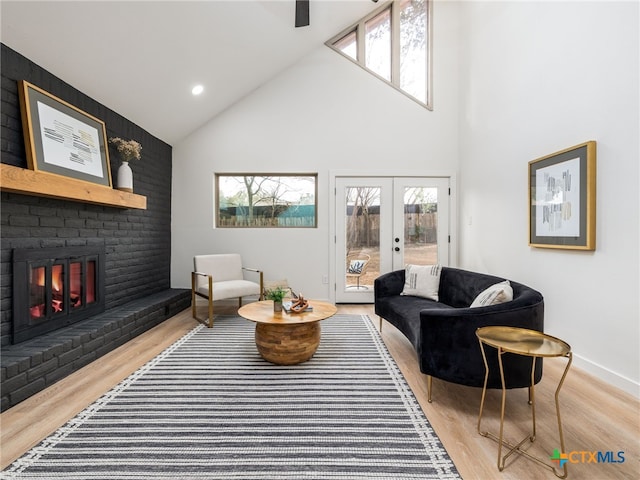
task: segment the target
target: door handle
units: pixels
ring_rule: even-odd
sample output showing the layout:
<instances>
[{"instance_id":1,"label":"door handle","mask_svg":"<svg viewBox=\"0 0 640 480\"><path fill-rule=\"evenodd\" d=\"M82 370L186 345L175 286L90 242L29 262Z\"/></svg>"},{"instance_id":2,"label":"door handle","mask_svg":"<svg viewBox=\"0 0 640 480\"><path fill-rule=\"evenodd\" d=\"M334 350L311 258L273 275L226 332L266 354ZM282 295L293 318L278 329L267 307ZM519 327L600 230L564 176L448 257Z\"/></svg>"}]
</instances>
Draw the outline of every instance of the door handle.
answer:
<instances>
[{"instance_id":1,"label":"door handle","mask_svg":"<svg viewBox=\"0 0 640 480\"><path fill-rule=\"evenodd\" d=\"M397 253L398 251L399 253L400 249L399 247L395 247L394 249Z\"/></svg>"}]
</instances>

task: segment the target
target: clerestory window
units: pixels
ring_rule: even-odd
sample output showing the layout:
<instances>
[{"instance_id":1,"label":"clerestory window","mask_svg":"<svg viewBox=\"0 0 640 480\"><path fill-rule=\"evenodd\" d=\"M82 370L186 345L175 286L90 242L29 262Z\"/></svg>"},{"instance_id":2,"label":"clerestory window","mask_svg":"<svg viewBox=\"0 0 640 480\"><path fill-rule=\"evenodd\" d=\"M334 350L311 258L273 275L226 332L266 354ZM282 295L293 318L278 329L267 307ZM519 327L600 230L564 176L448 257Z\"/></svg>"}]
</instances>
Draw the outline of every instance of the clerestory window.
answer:
<instances>
[{"instance_id":1,"label":"clerestory window","mask_svg":"<svg viewBox=\"0 0 640 480\"><path fill-rule=\"evenodd\" d=\"M432 110L431 87L431 0L395 0L387 3L327 42L327 45L407 95L427 108Z\"/></svg>"}]
</instances>

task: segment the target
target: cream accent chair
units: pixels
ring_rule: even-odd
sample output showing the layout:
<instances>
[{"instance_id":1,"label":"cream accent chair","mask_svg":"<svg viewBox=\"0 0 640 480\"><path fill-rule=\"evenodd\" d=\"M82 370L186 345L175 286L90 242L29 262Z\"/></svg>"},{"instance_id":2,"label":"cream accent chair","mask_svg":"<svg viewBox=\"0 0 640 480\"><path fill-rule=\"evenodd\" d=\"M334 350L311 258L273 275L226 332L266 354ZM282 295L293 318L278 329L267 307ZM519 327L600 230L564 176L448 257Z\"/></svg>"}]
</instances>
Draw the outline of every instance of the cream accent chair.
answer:
<instances>
[{"instance_id":1,"label":"cream accent chair","mask_svg":"<svg viewBox=\"0 0 640 480\"><path fill-rule=\"evenodd\" d=\"M242 267L242 260L240 254L213 254L194 256L194 270L192 274L192 317L211 328L213 324L213 301L238 297L239 307L242 306L242 296L257 295L261 301L263 297L263 271ZM208 320L197 318L196 308L196 296L208 299ZM259 282L244 280L244 272L256 273L259 278Z\"/></svg>"}]
</instances>

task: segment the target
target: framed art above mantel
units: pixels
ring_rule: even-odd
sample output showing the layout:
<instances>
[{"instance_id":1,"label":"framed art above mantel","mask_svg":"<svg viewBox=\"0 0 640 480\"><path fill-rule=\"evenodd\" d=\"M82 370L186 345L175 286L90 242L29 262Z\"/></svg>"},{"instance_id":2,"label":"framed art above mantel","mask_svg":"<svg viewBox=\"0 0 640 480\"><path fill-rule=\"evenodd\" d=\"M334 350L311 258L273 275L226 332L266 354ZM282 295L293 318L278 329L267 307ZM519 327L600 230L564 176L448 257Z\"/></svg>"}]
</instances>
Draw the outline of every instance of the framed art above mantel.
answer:
<instances>
[{"instance_id":1,"label":"framed art above mantel","mask_svg":"<svg viewBox=\"0 0 640 480\"><path fill-rule=\"evenodd\" d=\"M106 137L106 128L104 122L34 85L22 79L19 84L20 105L28 165L31 170L46 172L112 188L112 185Z\"/></svg>"},{"instance_id":2,"label":"framed art above mantel","mask_svg":"<svg viewBox=\"0 0 640 480\"><path fill-rule=\"evenodd\" d=\"M529 245L533 247L586 250L595 250L596 238L595 230L596 218L596 141L589 141L529 162Z\"/></svg>"}]
</instances>

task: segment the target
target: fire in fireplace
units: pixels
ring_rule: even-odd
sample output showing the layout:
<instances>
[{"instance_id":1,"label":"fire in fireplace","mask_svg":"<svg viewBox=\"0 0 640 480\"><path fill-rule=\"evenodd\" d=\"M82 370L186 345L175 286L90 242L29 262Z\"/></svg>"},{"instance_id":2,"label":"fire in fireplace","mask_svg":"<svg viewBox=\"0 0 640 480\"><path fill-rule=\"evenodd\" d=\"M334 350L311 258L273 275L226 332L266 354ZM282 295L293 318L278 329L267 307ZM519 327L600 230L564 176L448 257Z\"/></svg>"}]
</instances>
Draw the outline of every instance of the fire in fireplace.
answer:
<instances>
[{"instance_id":1,"label":"fire in fireplace","mask_svg":"<svg viewBox=\"0 0 640 480\"><path fill-rule=\"evenodd\" d=\"M51 309L51 313L65 312L67 300L70 309L75 309L83 306L83 296L87 306L95 301L96 269L97 259L87 259L85 264L79 259L73 259L68 264L62 263L55 263L49 268L51 288L47 289L47 266L31 266L29 273L29 289L30 295L29 306L31 319L36 320L47 316L47 304ZM69 287L67 296L65 286L65 266L69 267ZM47 291L51 291L51 303L47 301ZM82 295L84 288L86 295Z\"/></svg>"},{"instance_id":2,"label":"fire in fireplace","mask_svg":"<svg viewBox=\"0 0 640 480\"><path fill-rule=\"evenodd\" d=\"M47 249L16 249L13 253L13 300L13 342L17 343L79 321L104 310L104 249L100 247L66 247Z\"/></svg>"}]
</instances>

